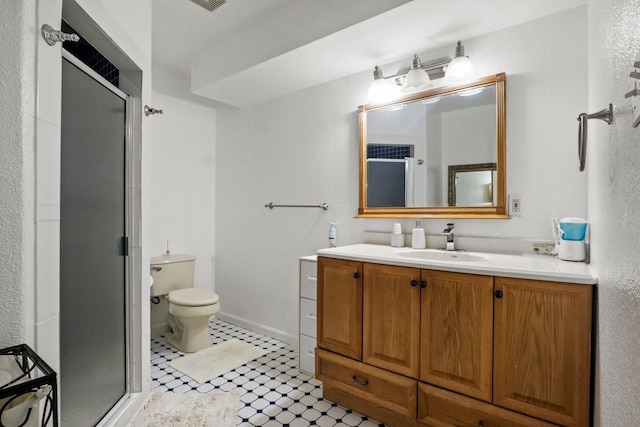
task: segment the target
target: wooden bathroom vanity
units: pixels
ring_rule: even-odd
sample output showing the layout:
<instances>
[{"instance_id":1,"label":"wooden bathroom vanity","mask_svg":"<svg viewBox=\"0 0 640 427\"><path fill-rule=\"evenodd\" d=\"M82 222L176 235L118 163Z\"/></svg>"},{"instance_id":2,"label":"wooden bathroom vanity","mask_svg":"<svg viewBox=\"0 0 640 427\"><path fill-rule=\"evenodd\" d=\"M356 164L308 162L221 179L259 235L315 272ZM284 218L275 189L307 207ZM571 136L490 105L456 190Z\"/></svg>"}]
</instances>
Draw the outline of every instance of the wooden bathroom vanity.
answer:
<instances>
[{"instance_id":1,"label":"wooden bathroom vanity","mask_svg":"<svg viewBox=\"0 0 640 427\"><path fill-rule=\"evenodd\" d=\"M540 256L518 256L481 254L447 260L446 255L431 255L429 251L371 245L356 245L322 250L318 254L318 305L316 377L323 382L324 398L356 410L390 426L588 426L590 422L592 303L595 280L585 264L567 262Z\"/></svg>"}]
</instances>

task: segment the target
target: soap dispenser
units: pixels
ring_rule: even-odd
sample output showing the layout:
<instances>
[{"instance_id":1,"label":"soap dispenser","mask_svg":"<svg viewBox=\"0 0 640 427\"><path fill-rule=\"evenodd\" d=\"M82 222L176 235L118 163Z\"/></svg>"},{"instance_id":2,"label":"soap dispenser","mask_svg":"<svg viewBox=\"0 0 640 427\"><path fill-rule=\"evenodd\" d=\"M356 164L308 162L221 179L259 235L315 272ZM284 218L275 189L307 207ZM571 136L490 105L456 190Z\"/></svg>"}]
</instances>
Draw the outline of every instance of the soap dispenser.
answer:
<instances>
[{"instance_id":1,"label":"soap dispenser","mask_svg":"<svg viewBox=\"0 0 640 427\"><path fill-rule=\"evenodd\" d=\"M413 230L412 235L412 248L417 249L422 249L426 248L426 241L424 229L421 226L421 221L416 219L416 224Z\"/></svg>"}]
</instances>

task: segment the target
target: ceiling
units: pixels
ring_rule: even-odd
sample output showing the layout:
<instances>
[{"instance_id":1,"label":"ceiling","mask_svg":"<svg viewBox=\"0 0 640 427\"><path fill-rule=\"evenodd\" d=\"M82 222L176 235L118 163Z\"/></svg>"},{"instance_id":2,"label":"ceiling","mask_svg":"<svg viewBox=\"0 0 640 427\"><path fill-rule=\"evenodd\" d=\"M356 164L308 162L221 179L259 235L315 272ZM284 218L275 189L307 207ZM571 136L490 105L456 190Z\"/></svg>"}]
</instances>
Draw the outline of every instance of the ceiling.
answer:
<instances>
[{"instance_id":1,"label":"ceiling","mask_svg":"<svg viewBox=\"0 0 640 427\"><path fill-rule=\"evenodd\" d=\"M423 52L451 45L452 55L456 41L468 39L585 4L585 0L451 0L447 1L435 0L230 0L212 13L188 0L152 0L152 58L154 65L189 77L193 93L231 106L244 107L339 78L403 59L409 61L414 52Z\"/></svg>"}]
</instances>

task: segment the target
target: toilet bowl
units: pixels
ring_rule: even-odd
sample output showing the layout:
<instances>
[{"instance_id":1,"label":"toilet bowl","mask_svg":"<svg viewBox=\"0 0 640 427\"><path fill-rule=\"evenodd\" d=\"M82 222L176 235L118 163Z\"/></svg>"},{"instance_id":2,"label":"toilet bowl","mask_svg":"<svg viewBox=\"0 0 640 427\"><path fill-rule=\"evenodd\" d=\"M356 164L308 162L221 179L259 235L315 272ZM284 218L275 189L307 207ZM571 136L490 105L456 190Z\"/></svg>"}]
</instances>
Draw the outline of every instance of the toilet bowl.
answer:
<instances>
[{"instance_id":1,"label":"toilet bowl","mask_svg":"<svg viewBox=\"0 0 640 427\"><path fill-rule=\"evenodd\" d=\"M151 296L168 298L169 308L167 321L171 331L167 336L167 343L181 351L191 353L204 349L212 345L209 328L209 319L220 310L220 305L218 295L208 290L193 288L195 257L188 255L172 255L168 253L160 257L151 258L151 273L153 280L151 288Z\"/></svg>"},{"instance_id":2,"label":"toilet bowl","mask_svg":"<svg viewBox=\"0 0 640 427\"><path fill-rule=\"evenodd\" d=\"M167 342L181 351L189 353L195 352L211 346L212 342L209 329L209 319L220 310L219 298L217 294L205 290L193 288L188 288L172 291L168 294L169 308L168 322L173 334L167 335Z\"/></svg>"}]
</instances>

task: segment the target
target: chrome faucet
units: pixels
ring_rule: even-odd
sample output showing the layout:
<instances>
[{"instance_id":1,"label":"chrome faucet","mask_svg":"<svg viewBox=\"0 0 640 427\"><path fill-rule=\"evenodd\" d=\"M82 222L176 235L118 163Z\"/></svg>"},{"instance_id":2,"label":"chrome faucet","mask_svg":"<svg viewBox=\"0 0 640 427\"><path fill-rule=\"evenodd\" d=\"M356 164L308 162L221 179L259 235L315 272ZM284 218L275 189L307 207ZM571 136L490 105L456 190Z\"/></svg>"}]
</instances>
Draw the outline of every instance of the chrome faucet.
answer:
<instances>
[{"instance_id":1,"label":"chrome faucet","mask_svg":"<svg viewBox=\"0 0 640 427\"><path fill-rule=\"evenodd\" d=\"M449 251L453 251L455 250L454 237L454 223L447 223L447 227L443 230L442 235L446 235L447 239L446 250Z\"/></svg>"}]
</instances>

